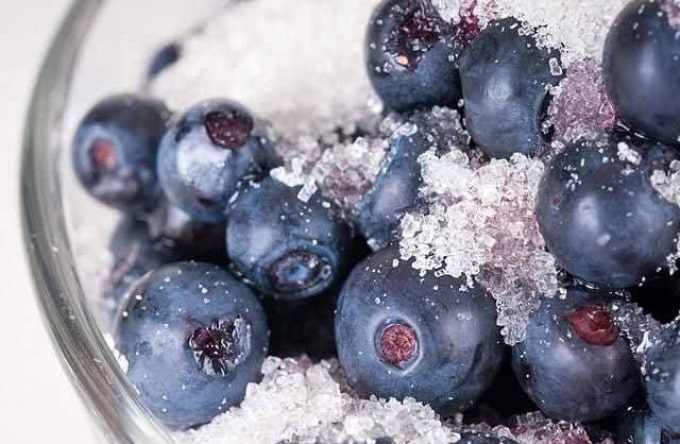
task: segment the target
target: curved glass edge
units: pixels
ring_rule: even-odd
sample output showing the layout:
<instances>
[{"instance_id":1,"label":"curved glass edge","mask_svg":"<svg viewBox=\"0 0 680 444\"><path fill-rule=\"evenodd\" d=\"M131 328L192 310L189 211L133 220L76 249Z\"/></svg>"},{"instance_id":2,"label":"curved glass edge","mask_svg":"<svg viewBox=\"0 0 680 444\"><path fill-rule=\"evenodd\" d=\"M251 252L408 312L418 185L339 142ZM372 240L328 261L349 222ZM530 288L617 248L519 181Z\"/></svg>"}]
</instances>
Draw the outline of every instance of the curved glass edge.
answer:
<instances>
[{"instance_id":1,"label":"curved glass edge","mask_svg":"<svg viewBox=\"0 0 680 444\"><path fill-rule=\"evenodd\" d=\"M35 87L26 122L21 175L21 212L24 238L42 313L54 345L69 376L96 422L110 443L145 443L172 442L171 438L143 407L116 361L90 312L75 270L75 263L66 232L58 175L59 137L62 126L62 117L66 105L70 80L82 42L104 0L75 0L48 52Z\"/></svg>"}]
</instances>

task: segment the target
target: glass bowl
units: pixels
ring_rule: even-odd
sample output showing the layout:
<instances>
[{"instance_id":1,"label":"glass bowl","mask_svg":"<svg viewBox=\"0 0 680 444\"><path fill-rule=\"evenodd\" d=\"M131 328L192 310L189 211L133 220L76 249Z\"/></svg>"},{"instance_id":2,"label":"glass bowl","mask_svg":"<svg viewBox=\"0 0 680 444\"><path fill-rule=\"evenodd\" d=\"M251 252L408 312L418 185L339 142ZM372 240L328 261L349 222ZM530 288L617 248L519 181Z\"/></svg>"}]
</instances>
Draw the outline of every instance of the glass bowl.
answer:
<instances>
[{"instance_id":1,"label":"glass bowl","mask_svg":"<svg viewBox=\"0 0 680 444\"><path fill-rule=\"evenodd\" d=\"M109 93L138 90L151 54L168 41L188 31L225 4L225 0L203 0L197 3L178 0L77 0L72 5L46 57L34 92L25 130L21 188L24 235L41 308L51 337L71 380L106 439L111 442L131 443L172 442L169 435L141 405L107 344L106 333L107 325L92 305L96 292L96 277L90 272L97 267L98 253L105 248L107 235L119 217L116 213L103 208L85 195L76 182L69 166L68 146L76 123L91 104Z\"/></svg>"}]
</instances>

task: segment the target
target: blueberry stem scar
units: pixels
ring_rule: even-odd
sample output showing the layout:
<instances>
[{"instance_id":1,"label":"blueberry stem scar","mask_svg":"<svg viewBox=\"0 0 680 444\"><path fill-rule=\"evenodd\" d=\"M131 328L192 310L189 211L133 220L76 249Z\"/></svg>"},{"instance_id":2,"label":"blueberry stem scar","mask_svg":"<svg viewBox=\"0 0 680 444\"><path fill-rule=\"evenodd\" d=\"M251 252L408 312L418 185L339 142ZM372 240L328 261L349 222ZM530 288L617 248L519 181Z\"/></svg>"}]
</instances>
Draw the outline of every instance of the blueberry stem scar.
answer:
<instances>
[{"instance_id":1,"label":"blueberry stem scar","mask_svg":"<svg viewBox=\"0 0 680 444\"><path fill-rule=\"evenodd\" d=\"M589 344L605 346L613 344L617 340L619 333L619 329L610 315L604 308L592 305L588 305L579 308L566 316L566 317L579 337Z\"/></svg>"},{"instance_id":2,"label":"blueberry stem scar","mask_svg":"<svg viewBox=\"0 0 680 444\"><path fill-rule=\"evenodd\" d=\"M396 367L402 368L402 365L407 362L415 355L418 344L418 340L415 332L410 326L399 323L395 323L390 325L383 329L379 341L380 351L384 361Z\"/></svg>"}]
</instances>

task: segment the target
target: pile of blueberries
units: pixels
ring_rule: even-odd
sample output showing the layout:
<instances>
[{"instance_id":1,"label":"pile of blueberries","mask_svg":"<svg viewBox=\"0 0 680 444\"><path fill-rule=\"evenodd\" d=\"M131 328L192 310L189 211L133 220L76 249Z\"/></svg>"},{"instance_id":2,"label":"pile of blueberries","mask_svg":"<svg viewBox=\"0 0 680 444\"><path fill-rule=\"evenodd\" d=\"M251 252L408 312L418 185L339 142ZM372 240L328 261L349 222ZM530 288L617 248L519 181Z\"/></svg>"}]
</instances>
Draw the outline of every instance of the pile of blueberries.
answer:
<instances>
[{"instance_id":1,"label":"pile of blueberries","mask_svg":"<svg viewBox=\"0 0 680 444\"><path fill-rule=\"evenodd\" d=\"M137 94L111 97L97 104L81 122L73 143L74 168L82 184L96 199L127 213L109 245L116 260L104 295L116 306L114 318L116 347L128 362L127 375L147 407L166 425L178 430L200 426L243 400L247 383L257 382L265 356L328 358L337 356L358 394L417 399L431 406L444 417L466 410L469 418L504 421L512 415L537 408L553 419L594 423L614 431L620 443L680 443L680 323L671 321L678 314L678 279L660 273L676 247L680 225L680 207L662 198L650 179L656 170L668 172L680 157L680 32L669 23L667 0L634 0L623 10L610 30L604 53L605 83L621 124L596 140L575 141L551 159L539 190L536 214L547 245L562 269L567 297L547 299L531 318L525 341L509 349L498 334L494 300L482 286L466 288L464 279L420 273L399 257L397 223L405 210L419 204L417 191L422 179L417 157L429 149L432 134L427 119L433 106L458 108L471 138L464 149L479 150L488 158L505 158L514 153L540 157L552 136L544 123L550 88L564 78L558 50L541 48L523 24L511 17L492 22L482 30L476 17L468 10L455 25L443 20L428 0L386 0L375 10L366 39L366 67L373 86L391 114L420 128L414 135L393 134L389 161L352 216L318 192L305 201L298 198L299 189L275 181L268 173L282 163L271 128L239 104L226 100L205 101L176 116L159 101ZM645 354L642 368L608 306L617 298L632 298L668 326ZM153 62L154 75L181 56L176 46ZM511 443L509 439L471 433L463 443Z\"/></svg>"}]
</instances>

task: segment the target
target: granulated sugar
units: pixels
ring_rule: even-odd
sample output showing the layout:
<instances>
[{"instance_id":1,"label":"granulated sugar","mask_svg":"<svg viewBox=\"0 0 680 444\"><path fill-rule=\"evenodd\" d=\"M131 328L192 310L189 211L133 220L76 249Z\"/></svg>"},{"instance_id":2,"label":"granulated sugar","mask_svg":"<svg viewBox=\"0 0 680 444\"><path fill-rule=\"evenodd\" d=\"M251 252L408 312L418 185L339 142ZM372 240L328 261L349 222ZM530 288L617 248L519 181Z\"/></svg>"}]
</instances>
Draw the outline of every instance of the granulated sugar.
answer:
<instances>
[{"instance_id":1,"label":"granulated sugar","mask_svg":"<svg viewBox=\"0 0 680 444\"><path fill-rule=\"evenodd\" d=\"M431 151L420 156L424 182L420 192L428 205L426 212L413 212L406 215L401 222L402 238L400 246L402 259L414 258L413 267L422 271L457 277L466 276L471 286L474 278L486 288L496 300L499 315L498 320L507 343L513 344L523 340L528 316L539 305L541 295L551 297L559 290L554 258L547 252L534 214L536 191L544 170L543 162L517 154L509 160L494 159L480 167L474 167L466 153L455 150L440 157Z\"/></svg>"},{"instance_id":2,"label":"granulated sugar","mask_svg":"<svg viewBox=\"0 0 680 444\"><path fill-rule=\"evenodd\" d=\"M365 71L363 57L364 33L377 0L252 0L235 3L207 24L203 31L185 40L181 60L163 73L151 86L151 93L164 99L173 109L182 110L201 100L224 97L241 102L259 116L272 122L276 129L286 133L325 132L342 123L355 122L362 116L374 112L375 100Z\"/></svg>"}]
</instances>

